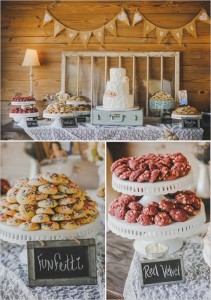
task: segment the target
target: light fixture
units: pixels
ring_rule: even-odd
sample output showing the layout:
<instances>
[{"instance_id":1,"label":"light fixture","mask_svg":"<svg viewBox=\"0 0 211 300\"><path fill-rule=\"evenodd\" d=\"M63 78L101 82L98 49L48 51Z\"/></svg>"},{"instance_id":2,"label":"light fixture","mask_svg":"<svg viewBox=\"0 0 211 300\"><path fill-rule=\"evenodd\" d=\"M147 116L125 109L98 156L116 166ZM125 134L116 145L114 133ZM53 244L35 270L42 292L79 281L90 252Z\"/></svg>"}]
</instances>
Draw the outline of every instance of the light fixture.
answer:
<instances>
[{"instance_id":1,"label":"light fixture","mask_svg":"<svg viewBox=\"0 0 211 300\"><path fill-rule=\"evenodd\" d=\"M24 58L22 65L23 66L30 67L30 74L29 72L30 80L30 96L33 96L33 75L34 75L32 71L32 67L35 66L40 66L39 58L38 57L37 50L30 49L26 49L26 50Z\"/></svg>"}]
</instances>

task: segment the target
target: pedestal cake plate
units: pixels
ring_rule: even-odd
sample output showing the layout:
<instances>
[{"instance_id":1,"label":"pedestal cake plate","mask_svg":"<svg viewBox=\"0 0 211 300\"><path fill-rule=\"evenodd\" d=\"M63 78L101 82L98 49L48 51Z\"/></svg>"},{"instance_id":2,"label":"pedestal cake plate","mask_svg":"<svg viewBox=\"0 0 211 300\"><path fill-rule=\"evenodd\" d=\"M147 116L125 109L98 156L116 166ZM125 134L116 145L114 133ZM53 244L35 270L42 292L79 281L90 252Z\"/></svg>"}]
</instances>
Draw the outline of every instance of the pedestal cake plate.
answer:
<instances>
[{"instance_id":1,"label":"pedestal cake plate","mask_svg":"<svg viewBox=\"0 0 211 300\"><path fill-rule=\"evenodd\" d=\"M53 114L44 112L43 115L44 118L48 119L52 119L53 121L50 126L53 127L57 127L61 128L62 127L62 123L61 120L64 116L64 118L67 117L73 117L73 113L61 114Z\"/></svg>"},{"instance_id":2,"label":"pedestal cake plate","mask_svg":"<svg viewBox=\"0 0 211 300\"><path fill-rule=\"evenodd\" d=\"M38 110L37 112L29 113L14 113L10 112L9 115L10 118L14 119L15 122L18 122L19 127L20 126L24 126L28 125L26 123L27 118L32 118L40 116ZM14 106L21 106L21 109L24 109L30 106L34 106L36 103L35 99L34 101L11 101L11 105Z\"/></svg>"},{"instance_id":3,"label":"pedestal cake plate","mask_svg":"<svg viewBox=\"0 0 211 300\"><path fill-rule=\"evenodd\" d=\"M78 239L83 239L92 238L96 236L99 231L100 227L100 217L98 216L95 221L95 222L84 225L79 228L75 229L67 230L62 229L53 231L38 230L36 231L24 231L19 229L14 226L10 226L0 222L0 239L1 239L7 242L14 243L19 245L23 245L25 246L23 250L20 254L20 259L23 263L27 263L27 248L26 250L27 241L44 241L55 240Z\"/></svg>"},{"instance_id":4,"label":"pedestal cake plate","mask_svg":"<svg viewBox=\"0 0 211 300\"><path fill-rule=\"evenodd\" d=\"M120 220L113 216L109 215L108 220L108 225L112 232L123 237L131 239L135 239L134 246L135 250L140 253L145 254L145 247L149 244L156 241L168 245L169 249L169 254L176 252L183 247L183 239L191 235L201 226L205 223L206 217L203 202L201 208L195 215L184 222L176 222L164 227L160 227L156 225L142 226L137 223L128 223L124 220ZM122 180L113 174L112 179L112 185L114 189L121 193L130 195L143 196L139 201L142 205L148 205L150 201L158 202L162 199L166 199L164 195L187 189L193 184L193 175L190 171L189 174L174 181L163 181L152 183L145 183L131 182L127 180Z\"/></svg>"}]
</instances>

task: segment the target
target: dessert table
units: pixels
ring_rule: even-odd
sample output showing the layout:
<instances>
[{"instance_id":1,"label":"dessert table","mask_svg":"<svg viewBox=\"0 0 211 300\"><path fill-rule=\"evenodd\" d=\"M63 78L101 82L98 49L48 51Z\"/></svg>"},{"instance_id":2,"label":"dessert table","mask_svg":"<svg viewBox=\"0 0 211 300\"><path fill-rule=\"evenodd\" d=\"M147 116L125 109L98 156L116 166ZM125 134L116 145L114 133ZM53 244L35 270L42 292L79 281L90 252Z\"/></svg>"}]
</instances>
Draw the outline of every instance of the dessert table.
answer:
<instances>
[{"instance_id":1,"label":"dessert table","mask_svg":"<svg viewBox=\"0 0 211 300\"><path fill-rule=\"evenodd\" d=\"M50 126L50 122L46 120L38 121L38 127L22 127L27 135L29 136L34 140L100 140L156 140L160 139L165 130L170 130L178 136L180 140L202 140L204 131L202 128L190 129L183 129L176 125L166 125L162 124L157 126L153 125L138 126L134 127L130 126L123 127L111 126L95 126L88 123L81 125L80 124L75 128L66 128L56 127Z\"/></svg>"}]
</instances>

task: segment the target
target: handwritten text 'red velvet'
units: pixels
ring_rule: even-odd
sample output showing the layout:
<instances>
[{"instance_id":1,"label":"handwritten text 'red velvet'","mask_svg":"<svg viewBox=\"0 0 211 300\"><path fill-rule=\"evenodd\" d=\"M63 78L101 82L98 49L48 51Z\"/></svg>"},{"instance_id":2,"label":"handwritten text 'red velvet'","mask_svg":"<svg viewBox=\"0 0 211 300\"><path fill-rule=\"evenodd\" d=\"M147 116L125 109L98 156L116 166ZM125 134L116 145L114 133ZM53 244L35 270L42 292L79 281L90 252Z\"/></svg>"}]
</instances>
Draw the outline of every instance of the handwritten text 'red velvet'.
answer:
<instances>
[{"instance_id":1,"label":"handwritten text 'red velvet'","mask_svg":"<svg viewBox=\"0 0 211 300\"><path fill-rule=\"evenodd\" d=\"M157 265L150 267L149 265L145 265L143 268L143 272L144 276L146 279L154 276L157 277L161 276L160 272L161 272L164 278L173 278L179 276L181 276L180 271L180 267L178 266L174 268L173 269L170 265L166 265L164 266L160 264L160 268L158 269Z\"/></svg>"},{"instance_id":2,"label":"handwritten text 'red velvet'","mask_svg":"<svg viewBox=\"0 0 211 300\"><path fill-rule=\"evenodd\" d=\"M84 266L80 261L82 259L79 257L74 257L71 253L71 255L66 254L65 257L65 259L61 257L60 253L55 253L52 259L42 258L43 254L42 252L37 258L39 266L39 270L41 271L45 270L46 271L55 271L67 272L65 271L73 272L79 270L83 270Z\"/></svg>"}]
</instances>

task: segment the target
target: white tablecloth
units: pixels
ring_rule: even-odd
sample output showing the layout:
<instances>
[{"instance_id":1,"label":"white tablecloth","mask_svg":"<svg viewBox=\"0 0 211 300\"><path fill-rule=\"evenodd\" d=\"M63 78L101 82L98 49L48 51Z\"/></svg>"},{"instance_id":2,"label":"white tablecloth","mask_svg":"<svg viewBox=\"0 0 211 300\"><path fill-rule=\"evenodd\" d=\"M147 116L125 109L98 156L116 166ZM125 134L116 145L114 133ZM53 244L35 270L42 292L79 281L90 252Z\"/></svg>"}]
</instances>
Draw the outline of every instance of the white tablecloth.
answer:
<instances>
[{"instance_id":1,"label":"white tablecloth","mask_svg":"<svg viewBox=\"0 0 211 300\"><path fill-rule=\"evenodd\" d=\"M203 244L203 238L196 237L191 240L187 240L182 248L176 255L182 256L184 261L185 279L184 283L169 284L163 285L156 285L148 287L141 287L141 283L140 260L142 256L136 252L135 252L130 268L127 279L125 284L124 293L125 300L196 300L207 300L211 299L210 280L210 269L205 262L202 254ZM174 258L176 256L172 254L170 257Z\"/></svg>"},{"instance_id":2,"label":"white tablecloth","mask_svg":"<svg viewBox=\"0 0 211 300\"><path fill-rule=\"evenodd\" d=\"M25 131L32 139L37 140L103 140L155 140L159 139L165 130L168 129L177 134L180 140L202 140L203 134L203 128L195 129L183 129L176 125L166 125L154 126L150 125L133 127L131 126L124 127L116 126L94 126L90 124L80 125L76 128L61 128L53 127L49 125L49 121L44 120L38 122L39 126L35 127L27 128L29 127L22 127Z\"/></svg>"}]
</instances>

